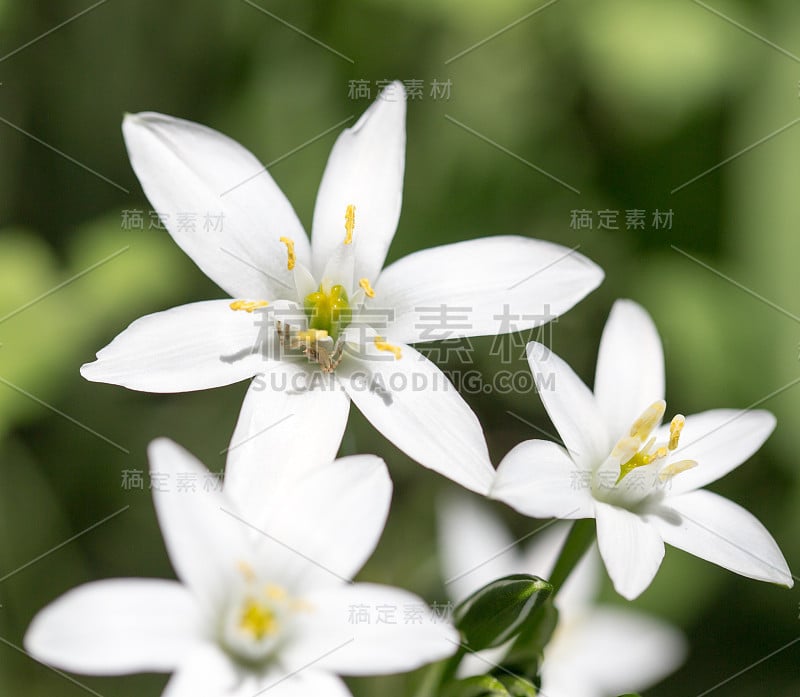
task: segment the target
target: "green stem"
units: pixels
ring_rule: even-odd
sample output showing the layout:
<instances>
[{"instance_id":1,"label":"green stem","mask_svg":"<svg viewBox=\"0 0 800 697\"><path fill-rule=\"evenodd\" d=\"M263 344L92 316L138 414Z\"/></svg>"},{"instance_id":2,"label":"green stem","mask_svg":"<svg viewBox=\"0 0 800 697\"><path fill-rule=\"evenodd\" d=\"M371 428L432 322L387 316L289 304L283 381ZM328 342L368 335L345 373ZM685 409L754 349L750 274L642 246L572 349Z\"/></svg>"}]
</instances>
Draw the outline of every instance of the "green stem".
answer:
<instances>
[{"instance_id":1,"label":"green stem","mask_svg":"<svg viewBox=\"0 0 800 697\"><path fill-rule=\"evenodd\" d=\"M463 647L460 647L457 653L449 659L430 665L425 673L421 682L414 692L414 697L438 697L442 687L454 674L464 654ZM450 665L458 658L454 666Z\"/></svg>"},{"instance_id":2,"label":"green stem","mask_svg":"<svg viewBox=\"0 0 800 697\"><path fill-rule=\"evenodd\" d=\"M554 598L578 563L595 540L595 521L591 519L581 519L575 521L561 550L558 559L549 579L554 588L550 601Z\"/></svg>"}]
</instances>

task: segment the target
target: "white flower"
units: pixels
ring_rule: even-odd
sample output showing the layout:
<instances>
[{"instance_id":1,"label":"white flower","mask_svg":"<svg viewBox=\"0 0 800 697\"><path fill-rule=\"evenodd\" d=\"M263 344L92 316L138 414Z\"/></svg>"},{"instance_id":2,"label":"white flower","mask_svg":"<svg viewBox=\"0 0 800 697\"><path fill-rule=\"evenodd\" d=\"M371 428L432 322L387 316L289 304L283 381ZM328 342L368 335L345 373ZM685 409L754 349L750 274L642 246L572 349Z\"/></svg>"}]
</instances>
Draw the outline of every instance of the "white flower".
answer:
<instances>
[{"instance_id":1,"label":"white flower","mask_svg":"<svg viewBox=\"0 0 800 697\"><path fill-rule=\"evenodd\" d=\"M354 456L307 474L296 486L269 492L257 527L241 517L228 496L215 490L180 491L174 484L183 475L201 482L206 470L197 460L169 440L159 440L150 445L151 468L167 485L154 492L154 501L170 559L181 582L157 579L117 579L90 583L69 592L36 615L24 641L27 649L38 660L78 674L111 675L144 672L175 672L164 693L165 697L251 697L264 691L275 697L346 696L351 694L336 674L367 675L411 670L454 653L459 634L446 623L403 624L402 607L423 605L421 598L399 589L349 581L371 554L381 533L390 504L391 484L383 461L374 456ZM398 607L395 624L377 622L374 613L379 606ZM367 607L372 621L353 621L353 607Z\"/></svg>"},{"instance_id":2,"label":"white flower","mask_svg":"<svg viewBox=\"0 0 800 697\"><path fill-rule=\"evenodd\" d=\"M559 624L544 652L541 694L550 697L614 697L625 692L644 690L674 671L682 662L686 652L685 640L678 631L661 621L630 609L612 606L598 607L593 603L599 591L600 569L597 551L594 547L583 558L558 593L554 602L559 612ZM485 508L464 497L444 502L440 516L440 537L444 573L453 596L461 600L496 578L517 573L526 573L549 578L569 528L567 524L557 524L536 534L529 544L517 545L500 521ZM502 649L468 656L462 665L462 676L486 674L501 660L506 650Z\"/></svg>"},{"instance_id":3,"label":"white flower","mask_svg":"<svg viewBox=\"0 0 800 697\"><path fill-rule=\"evenodd\" d=\"M755 453L774 429L776 419L766 411L718 409L687 417L676 415L669 424L659 426L665 412L663 355L660 339L649 315L632 301L619 301L614 305L602 337L597 364L594 395L564 362L539 343L528 344L528 357L545 407L566 447L535 439L516 446L501 462L491 496L533 517L596 518L598 547L617 592L632 600L648 587L663 560L665 542L747 577L792 587L792 576L775 541L757 519L741 507L716 494L700 489L730 472Z\"/></svg>"},{"instance_id":4,"label":"white flower","mask_svg":"<svg viewBox=\"0 0 800 697\"><path fill-rule=\"evenodd\" d=\"M190 304L140 318L97 354L98 360L81 368L85 378L151 392L179 392L221 386L263 374L248 393L234 442L254 440L247 449L259 450L256 435L287 414L294 414L292 430L308 434L295 445L334 456L343 432L351 399L382 434L414 459L469 488L487 493L494 475L479 421L442 372L407 344L435 339L498 334L537 326L568 310L602 281L602 270L585 258L559 245L522 237L502 236L467 241L416 252L382 269L400 215L405 155L405 95L400 82L394 83L335 144L321 182L314 211L312 245L288 200L255 157L229 138L200 125L153 113L126 116L123 130L132 164L146 194L177 243L231 298Z\"/></svg>"}]
</instances>

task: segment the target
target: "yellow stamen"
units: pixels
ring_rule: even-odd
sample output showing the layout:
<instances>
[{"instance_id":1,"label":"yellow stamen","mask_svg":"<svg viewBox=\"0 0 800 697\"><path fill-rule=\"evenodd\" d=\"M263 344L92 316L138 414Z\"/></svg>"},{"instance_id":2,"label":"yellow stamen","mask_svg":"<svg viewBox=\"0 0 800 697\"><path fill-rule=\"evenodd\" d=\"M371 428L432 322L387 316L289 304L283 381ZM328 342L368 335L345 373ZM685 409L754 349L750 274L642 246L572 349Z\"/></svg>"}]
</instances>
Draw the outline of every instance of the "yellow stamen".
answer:
<instances>
[{"instance_id":1,"label":"yellow stamen","mask_svg":"<svg viewBox=\"0 0 800 697\"><path fill-rule=\"evenodd\" d=\"M282 601L287 599L288 595L287 591L283 588L274 584L269 584L265 587L264 592L265 596L270 599L276 601Z\"/></svg>"},{"instance_id":2,"label":"yellow stamen","mask_svg":"<svg viewBox=\"0 0 800 697\"><path fill-rule=\"evenodd\" d=\"M677 462L671 463L662 469L659 474L659 479L663 482L681 473L697 466L698 462L691 460L682 460Z\"/></svg>"},{"instance_id":3,"label":"yellow stamen","mask_svg":"<svg viewBox=\"0 0 800 697\"><path fill-rule=\"evenodd\" d=\"M645 440L660 422L665 412L666 404L663 400L659 400L648 407L634 423L630 432L630 436L637 438L641 441Z\"/></svg>"},{"instance_id":4,"label":"yellow stamen","mask_svg":"<svg viewBox=\"0 0 800 697\"><path fill-rule=\"evenodd\" d=\"M400 360L402 357L402 353L401 348L385 341L379 336L374 336L374 346L380 351L388 352L393 354L396 360Z\"/></svg>"},{"instance_id":5,"label":"yellow stamen","mask_svg":"<svg viewBox=\"0 0 800 697\"><path fill-rule=\"evenodd\" d=\"M288 237L283 236L279 238L279 241L286 245L288 258L287 263L287 269L291 271L294 269L296 261L295 250L295 244L292 239Z\"/></svg>"},{"instance_id":6,"label":"yellow stamen","mask_svg":"<svg viewBox=\"0 0 800 697\"><path fill-rule=\"evenodd\" d=\"M359 281L359 285L364 291L367 297L371 298L375 298L375 292L371 286L370 281L366 278L361 278Z\"/></svg>"},{"instance_id":7,"label":"yellow stamen","mask_svg":"<svg viewBox=\"0 0 800 697\"><path fill-rule=\"evenodd\" d=\"M660 447L654 452L649 452L655 442L655 438L651 438L643 449L637 452L629 459L620 465L620 473L616 481L616 485L635 469L649 465L667 456L668 452L666 447ZM622 440L632 440L636 442L634 438Z\"/></svg>"},{"instance_id":8,"label":"yellow stamen","mask_svg":"<svg viewBox=\"0 0 800 697\"><path fill-rule=\"evenodd\" d=\"M245 603L239 623L240 629L249 634L255 639L260 641L267 636L273 635L278 631L279 627L275 614L271 609L252 599L250 599Z\"/></svg>"},{"instance_id":9,"label":"yellow stamen","mask_svg":"<svg viewBox=\"0 0 800 697\"><path fill-rule=\"evenodd\" d=\"M314 610L314 606L308 602L304 600L300 599L291 599L289 603L289 607L291 611L298 612L310 612Z\"/></svg>"},{"instance_id":10,"label":"yellow stamen","mask_svg":"<svg viewBox=\"0 0 800 697\"><path fill-rule=\"evenodd\" d=\"M622 463L626 463L634 457L638 452L641 446L641 442L637 439L632 437L623 437L616 445L611 454L613 458L618 459Z\"/></svg>"},{"instance_id":11,"label":"yellow stamen","mask_svg":"<svg viewBox=\"0 0 800 697\"><path fill-rule=\"evenodd\" d=\"M230 303L230 309L234 311L243 311L251 313L256 309L268 306L269 302L262 300L256 301L238 300Z\"/></svg>"},{"instance_id":12,"label":"yellow stamen","mask_svg":"<svg viewBox=\"0 0 800 697\"><path fill-rule=\"evenodd\" d=\"M685 416L678 414L672 420L670 426L670 437L668 447L670 451L676 450L678 446L681 433L685 425Z\"/></svg>"},{"instance_id":13,"label":"yellow stamen","mask_svg":"<svg viewBox=\"0 0 800 697\"><path fill-rule=\"evenodd\" d=\"M344 244L348 245L352 243L354 226L355 226L355 207L353 204L349 204L346 209L345 218L345 226L346 234Z\"/></svg>"},{"instance_id":14,"label":"yellow stamen","mask_svg":"<svg viewBox=\"0 0 800 697\"><path fill-rule=\"evenodd\" d=\"M239 561L237 565L240 572L243 576L247 582L253 582L255 579L255 573L252 567L249 563L243 561Z\"/></svg>"}]
</instances>

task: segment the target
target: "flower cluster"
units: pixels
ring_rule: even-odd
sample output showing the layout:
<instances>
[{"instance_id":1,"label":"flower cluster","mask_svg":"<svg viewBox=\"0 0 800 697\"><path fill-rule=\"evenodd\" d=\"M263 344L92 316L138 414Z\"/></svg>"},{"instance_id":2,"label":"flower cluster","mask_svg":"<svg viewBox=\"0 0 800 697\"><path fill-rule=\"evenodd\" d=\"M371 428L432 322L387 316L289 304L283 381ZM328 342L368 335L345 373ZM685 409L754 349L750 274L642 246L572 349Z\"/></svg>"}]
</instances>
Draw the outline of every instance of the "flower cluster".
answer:
<instances>
[{"instance_id":1,"label":"flower cluster","mask_svg":"<svg viewBox=\"0 0 800 697\"><path fill-rule=\"evenodd\" d=\"M496 335L501 312L519 317L515 330L532 329L566 312L600 284L604 273L586 257L558 245L519 236L494 236L419 251L384 265L400 216L405 160L405 99L379 99L334 144L318 191L310 237L268 171L243 147L210 128L155 113L125 116L123 131L131 163L151 204L175 241L224 292L224 298L180 306L136 320L80 370L86 379L159 393L200 390L252 379L229 447L223 487L150 487L167 550L178 580L117 579L91 583L68 592L36 616L24 641L31 655L57 668L84 674L173 673L164 696L350 695L341 677L400 672L443 660L426 684L431 695L447 684L452 695L476 676L514 694L533 694L540 681L549 697L601 696L644 687L678 666L685 649L677 631L635 613L593 607L598 562L593 547L568 577L558 563L574 545L565 527L544 536L533 555L519 556L493 518L467 502L442 506L441 543L454 600L463 600L451 619L423 614L415 622L353 622L353 607L426 607L421 597L397 588L352 581L377 545L390 508L392 486L384 461L371 454L336 459L352 402L382 435L414 460L479 495L502 501L527 516L595 520L598 551L619 594L632 600L650 584L662 561L665 542L749 577L792 586L792 577L775 541L745 509L701 488L732 470L756 451L776 426L767 412L716 410L660 424L666 413L661 342L646 311L630 301L618 301L603 332L593 393L562 360L534 341L526 347L533 374L550 376L540 396L564 444L535 440L520 444L494 470L479 419L441 370L412 346L429 338L418 308L460 307L464 316L452 338ZM191 454L165 438L149 446L150 479L207 478L210 474ZM218 210L225 226L179 225L182 211ZM540 648L528 646L554 612L561 617ZM505 666L542 648L545 661ZM403 95L401 82L386 88ZM550 584L529 574L558 578Z\"/></svg>"}]
</instances>

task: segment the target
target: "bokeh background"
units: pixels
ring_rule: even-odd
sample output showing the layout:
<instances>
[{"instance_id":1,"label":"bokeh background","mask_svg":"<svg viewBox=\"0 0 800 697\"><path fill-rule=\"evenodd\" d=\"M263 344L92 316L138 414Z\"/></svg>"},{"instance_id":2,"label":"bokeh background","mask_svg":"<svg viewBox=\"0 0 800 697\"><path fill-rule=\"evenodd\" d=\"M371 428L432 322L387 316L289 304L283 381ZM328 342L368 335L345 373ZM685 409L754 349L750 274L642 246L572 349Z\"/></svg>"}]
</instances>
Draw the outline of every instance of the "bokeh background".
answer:
<instances>
[{"instance_id":1,"label":"bokeh background","mask_svg":"<svg viewBox=\"0 0 800 697\"><path fill-rule=\"evenodd\" d=\"M149 218L150 210L127 160L119 128L124 111L156 110L208 124L242 142L266 164L309 227L315 192L337 129L317 137L371 102L350 92L357 80L375 96L381 81L398 78L423 89L409 104L404 212L389 260L426 246L486 235L521 234L579 247L607 271L604 285L554 325L545 339L590 381L602 325L614 299L629 296L648 307L662 333L666 349L669 413L760 404L777 414L780 426L761 452L712 488L752 510L775 535L794 570L800 565L800 485L798 451L800 327L798 154L800 150L800 5L790 0L694 2L690 0L562 0L545 5L524 0L363 0L316 2L260 0L265 14L243 0L106 0L55 31L42 35L92 5L78 0L43 3L0 0L0 642L0 690L4 694L80 696L82 690L15 650L33 613L70 587L89 580L115 576L172 576L147 491L123 486L126 471L146 470L145 447L152 438L168 434L218 471L247 385L194 394L156 396L85 382L77 368L138 315L221 294ZM678 624L690 639L691 653L685 667L647 695L797 695L800 687L800 630L798 593L747 580L670 548L660 574L635 606ZM354 409L342 452L377 452L387 459L396 487L395 502L381 546L361 577L411 588L432 601L444 599L434 530L436 501L457 487L414 464L383 440ZM536 394L465 394L483 422L495 463L518 442L551 427ZM159 694L164 676L84 679L98 693L120 697ZM517 336L511 366L501 366L490 339L472 342L472 366L490 382L499 369L526 370ZM409 677L351 681L357 695L401 694ZM521 537L538 524L494 506ZM643 228L626 229L626 211L645 211ZM600 211L617 211L619 230L602 229ZM784 650L716 689L711 688L780 648ZM444 368L459 370L459 352L438 356ZM671 212L671 228L653 223L654 211ZM351 60L322 47L285 24L290 23ZM113 517L65 545L68 539L116 513ZM620 602L606 585L602 602ZM140 210L144 229L130 228Z\"/></svg>"}]
</instances>

